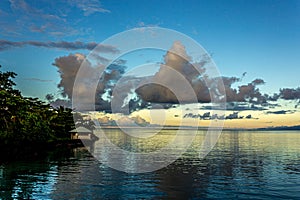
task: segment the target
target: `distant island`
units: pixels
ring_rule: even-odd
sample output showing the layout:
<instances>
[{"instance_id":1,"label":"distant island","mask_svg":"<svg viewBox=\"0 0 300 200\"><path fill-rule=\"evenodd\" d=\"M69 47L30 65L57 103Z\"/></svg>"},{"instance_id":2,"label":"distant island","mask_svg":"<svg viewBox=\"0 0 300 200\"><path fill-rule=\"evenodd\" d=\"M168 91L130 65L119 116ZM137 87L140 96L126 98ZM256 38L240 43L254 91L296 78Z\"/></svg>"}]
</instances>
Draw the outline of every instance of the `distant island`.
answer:
<instances>
[{"instance_id":1,"label":"distant island","mask_svg":"<svg viewBox=\"0 0 300 200\"><path fill-rule=\"evenodd\" d=\"M297 126L284 126L272 127L260 128L257 130L300 130L300 125L295 125Z\"/></svg>"},{"instance_id":2,"label":"distant island","mask_svg":"<svg viewBox=\"0 0 300 200\"><path fill-rule=\"evenodd\" d=\"M300 130L300 125L292 126L280 126L276 127L256 128L237 128L217 127L207 127L201 126L197 127L189 126L176 126L166 125L162 126L156 125L151 125L151 124L147 126L137 126L139 125L133 126L127 125L127 126L107 125L96 126L95 128L98 129L148 129L156 129L173 130L182 129L191 130L189 129L196 130L194 129L201 130L216 129L220 130L221 129L224 131L241 131L245 130L250 131L248 130L255 131L259 131L286 130Z\"/></svg>"}]
</instances>

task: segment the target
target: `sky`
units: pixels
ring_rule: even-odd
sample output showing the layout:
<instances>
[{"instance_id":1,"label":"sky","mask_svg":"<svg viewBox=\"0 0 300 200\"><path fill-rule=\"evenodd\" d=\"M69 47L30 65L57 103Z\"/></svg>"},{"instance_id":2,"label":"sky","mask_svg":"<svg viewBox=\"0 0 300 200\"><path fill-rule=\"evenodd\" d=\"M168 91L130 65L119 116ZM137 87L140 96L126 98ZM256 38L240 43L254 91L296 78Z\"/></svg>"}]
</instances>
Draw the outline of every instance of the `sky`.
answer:
<instances>
[{"instance_id":1,"label":"sky","mask_svg":"<svg viewBox=\"0 0 300 200\"><path fill-rule=\"evenodd\" d=\"M56 98L71 95L66 86L71 79L67 74L74 73L73 64L83 60L98 43L105 43L99 53L103 61L116 53L121 47L108 44L106 40L114 35L134 28L159 27L175 30L188 36L201 45L213 59L221 75L225 77L234 77L239 78L227 87L237 88L242 85L248 86L254 80L259 79L263 80L264 84L251 85L263 94L268 94L271 98L275 93L279 95L265 106L261 102L254 104L244 99L236 102L236 98L232 97L231 105L225 114L225 126L239 128L245 126L250 127L291 126L300 124L300 115L298 106L300 97L299 85L300 63L299 57L300 47L300 1L267 1L240 1L232 0L226 1L172 0L158 1L134 0L130 1L66 0L57 1L43 0L2 0L0 4L0 64L4 70L15 71L18 75L16 81L19 88L24 96L32 96L44 99L47 94L53 94ZM168 124L175 125L182 119L198 118L205 127L213 117L205 117L207 112L211 112L208 108L209 104L202 103L179 106L181 107L168 109L169 115L166 120ZM122 56L128 71L135 66L151 62L165 62L166 51L141 50ZM148 117L146 109L137 113L153 123L161 123L158 117ZM140 95L150 97L145 92L141 91ZM187 55L191 53L186 45ZM106 99L109 91L105 89ZM154 71L159 69L160 65L157 65ZM185 47L184 41L179 46ZM286 87L290 89L279 92ZM169 43L170 50L173 44ZM103 87L110 87L109 84Z\"/></svg>"}]
</instances>

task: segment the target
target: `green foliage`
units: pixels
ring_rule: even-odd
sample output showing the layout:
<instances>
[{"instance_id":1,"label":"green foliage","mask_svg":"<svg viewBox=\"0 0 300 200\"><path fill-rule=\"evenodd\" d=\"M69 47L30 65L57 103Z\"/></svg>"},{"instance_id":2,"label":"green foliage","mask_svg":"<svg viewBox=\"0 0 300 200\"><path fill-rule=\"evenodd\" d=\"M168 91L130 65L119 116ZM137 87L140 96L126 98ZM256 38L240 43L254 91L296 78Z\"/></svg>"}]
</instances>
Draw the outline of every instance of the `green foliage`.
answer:
<instances>
[{"instance_id":1,"label":"green foliage","mask_svg":"<svg viewBox=\"0 0 300 200\"><path fill-rule=\"evenodd\" d=\"M94 122L93 121L89 119L84 119L87 117L85 116L84 116L79 113L74 113L73 117L75 121L75 125L76 127L80 127L81 126L86 128L90 130L95 130L95 126L96 126Z\"/></svg>"},{"instance_id":2,"label":"green foliage","mask_svg":"<svg viewBox=\"0 0 300 200\"><path fill-rule=\"evenodd\" d=\"M12 79L17 75L13 72L0 72L0 146L3 144L15 145L22 144L25 142L34 143L40 143L52 141L69 139L70 137L69 131L75 128L73 120L72 109L62 107L58 108L54 108L36 98L27 98L22 96L20 91L13 88L15 84Z\"/></svg>"}]
</instances>

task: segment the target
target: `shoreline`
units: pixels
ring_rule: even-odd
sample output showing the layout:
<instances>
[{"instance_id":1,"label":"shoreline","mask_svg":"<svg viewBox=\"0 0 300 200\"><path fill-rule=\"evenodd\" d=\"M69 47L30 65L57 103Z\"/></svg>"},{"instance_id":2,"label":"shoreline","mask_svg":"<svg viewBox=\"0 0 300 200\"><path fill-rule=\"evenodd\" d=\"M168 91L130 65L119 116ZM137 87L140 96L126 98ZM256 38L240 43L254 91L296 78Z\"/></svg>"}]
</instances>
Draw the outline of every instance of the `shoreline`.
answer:
<instances>
[{"instance_id":1,"label":"shoreline","mask_svg":"<svg viewBox=\"0 0 300 200\"><path fill-rule=\"evenodd\" d=\"M206 127L202 127L182 126L144 126L146 127L140 126L97 126L96 129L121 129L151 129L170 130L179 130L177 129L186 130L204 130L202 131L213 130L232 131L300 131L300 124L299 126L283 127L277 127L257 128L231 128L213 127L214 128Z\"/></svg>"},{"instance_id":2,"label":"shoreline","mask_svg":"<svg viewBox=\"0 0 300 200\"><path fill-rule=\"evenodd\" d=\"M16 145L17 144L9 144L1 145L0 148L0 164L3 163L23 159L31 159L44 158L47 153L57 151L65 151L63 152L69 151L75 148L84 147L86 147L85 146L80 139L75 139L77 140L66 140L50 142L46 143L30 142L22 142Z\"/></svg>"}]
</instances>

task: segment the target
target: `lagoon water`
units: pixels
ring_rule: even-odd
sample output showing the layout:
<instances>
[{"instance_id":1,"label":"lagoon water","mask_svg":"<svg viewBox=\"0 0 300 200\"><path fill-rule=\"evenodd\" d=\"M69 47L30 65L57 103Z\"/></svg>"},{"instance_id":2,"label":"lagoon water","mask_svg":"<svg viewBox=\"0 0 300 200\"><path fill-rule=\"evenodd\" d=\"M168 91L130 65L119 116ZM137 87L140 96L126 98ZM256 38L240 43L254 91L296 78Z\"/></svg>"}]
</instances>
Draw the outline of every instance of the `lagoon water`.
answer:
<instances>
[{"instance_id":1,"label":"lagoon water","mask_svg":"<svg viewBox=\"0 0 300 200\"><path fill-rule=\"evenodd\" d=\"M277 199L281 198L290 199L300 199L300 131L224 131L213 149L203 160L197 156L206 131L198 131L193 143L185 153L177 160L168 166L154 172L138 174L130 174L111 169L97 160L84 148L78 148L68 152L50 152L46 158L35 160L23 160L0 164L0 199L215 199L226 198ZM135 140L115 129L106 130L106 135L116 145L127 150L149 152L160 148L172 140L177 130L164 130L147 140ZM103 145L97 141L93 150L97 152L97 145ZM189 130L185 130L187 135L182 137L189 137Z\"/></svg>"}]
</instances>

